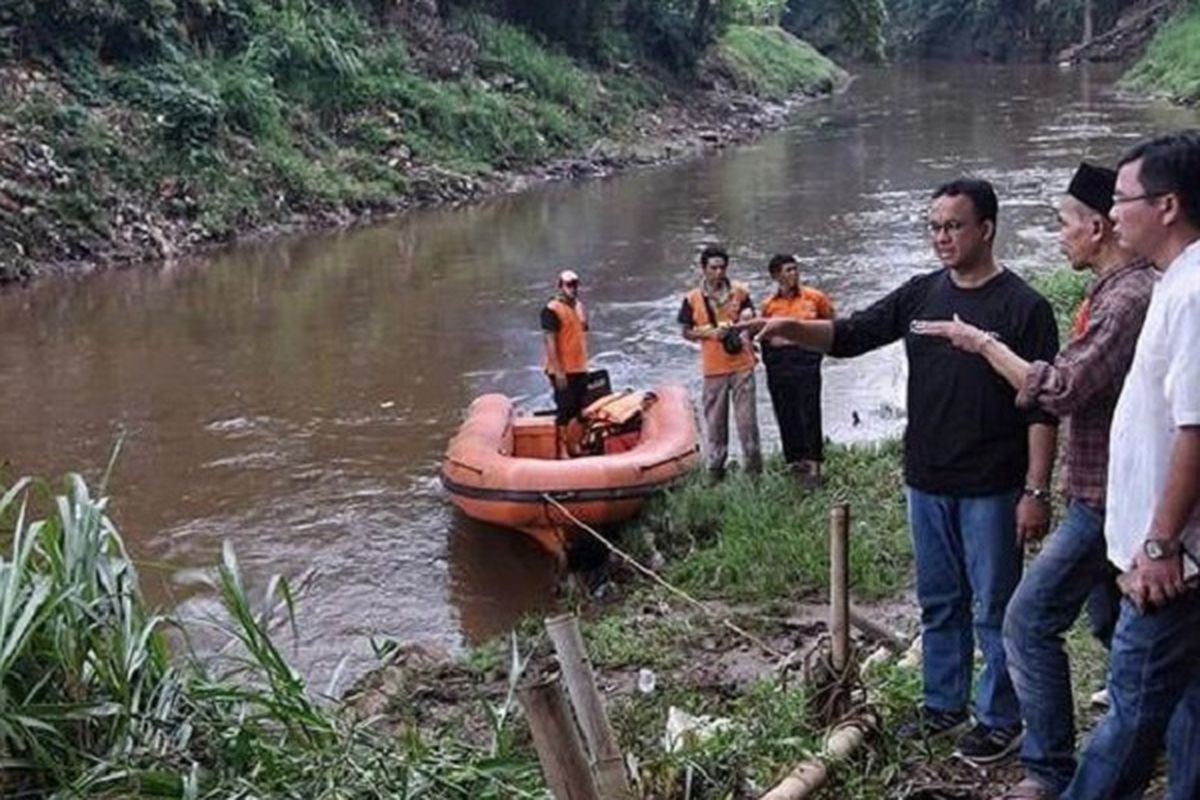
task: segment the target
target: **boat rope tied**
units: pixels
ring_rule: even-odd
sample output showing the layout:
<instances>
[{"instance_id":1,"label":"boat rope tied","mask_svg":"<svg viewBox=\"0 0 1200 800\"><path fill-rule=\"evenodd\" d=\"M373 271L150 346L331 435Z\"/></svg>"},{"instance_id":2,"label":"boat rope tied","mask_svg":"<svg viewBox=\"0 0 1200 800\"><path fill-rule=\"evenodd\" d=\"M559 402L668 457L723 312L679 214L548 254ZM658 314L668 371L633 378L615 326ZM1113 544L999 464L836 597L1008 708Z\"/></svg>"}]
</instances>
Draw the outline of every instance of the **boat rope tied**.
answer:
<instances>
[{"instance_id":1,"label":"boat rope tied","mask_svg":"<svg viewBox=\"0 0 1200 800\"><path fill-rule=\"evenodd\" d=\"M623 559L639 572L663 588L699 609L710 619L720 624L777 659L783 659L786 655L763 640L742 628L723 615L713 610L706 604L671 584L634 558L617 547L590 526L583 522L549 493L543 493L543 499L558 510L573 524L600 542L612 553Z\"/></svg>"}]
</instances>

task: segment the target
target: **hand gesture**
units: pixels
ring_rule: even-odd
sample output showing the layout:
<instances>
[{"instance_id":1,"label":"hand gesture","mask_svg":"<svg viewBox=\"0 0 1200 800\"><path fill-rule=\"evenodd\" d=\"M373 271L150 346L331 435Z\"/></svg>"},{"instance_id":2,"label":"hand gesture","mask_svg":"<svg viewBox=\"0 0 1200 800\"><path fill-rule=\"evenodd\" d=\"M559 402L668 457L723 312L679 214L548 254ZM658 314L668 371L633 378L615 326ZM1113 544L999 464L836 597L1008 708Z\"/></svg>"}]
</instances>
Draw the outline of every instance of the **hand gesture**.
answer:
<instances>
[{"instance_id":1,"label":"hand gesture","mask_svg":"<svg viewBox=\"0 0 1200 800\"><path fill-rule=\"evenodd\" d=\"M754 337L760 335L764 330L770 326L771 322L770 318L760 317L752 317L733 323L732 327L739 332Z\"/></svg>"},{"instance_id":2,"label":"hand gesture","mask_svg":"<svg viewBox=\"0 0 1200 800\"><path fill-rule=\"evenodd\" d=\"M912 322L911 332L921 335L935 336L943 338L949 341L951 345L961 350L972 353L979 353L992 338L990 334L970 324L962 321L956 313L951 320L927 321L920 320Z\"/></svg>"}]
</instances>

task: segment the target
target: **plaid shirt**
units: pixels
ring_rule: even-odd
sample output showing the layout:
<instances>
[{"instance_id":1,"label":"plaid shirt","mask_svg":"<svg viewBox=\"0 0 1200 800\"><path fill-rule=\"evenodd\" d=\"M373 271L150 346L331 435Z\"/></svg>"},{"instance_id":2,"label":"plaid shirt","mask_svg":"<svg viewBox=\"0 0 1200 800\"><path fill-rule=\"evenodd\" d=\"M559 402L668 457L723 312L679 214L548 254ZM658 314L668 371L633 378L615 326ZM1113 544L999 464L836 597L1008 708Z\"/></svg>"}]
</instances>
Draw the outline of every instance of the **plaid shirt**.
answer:
<instances>
[{"instance_id":1,"label":"plaid shirt","mask_svg":"<svg viewBox=\"0 0 1200 800\"><path fill-rule=\"evenodd\" d=\"M1037 406L1056 415L1069 418L1063 488L1069 499L1082 501L1099 508L1104 508L1107 479L1109 433L1115 407L1126 375L1131 365L1137 340L1158 274L1149 262L1138 259L1100 278L1090 289L1085 303L1088 309L1085 325L1051 363L1035 361L1017 397L1018 406Z\"/></svg>"}]
</instances>

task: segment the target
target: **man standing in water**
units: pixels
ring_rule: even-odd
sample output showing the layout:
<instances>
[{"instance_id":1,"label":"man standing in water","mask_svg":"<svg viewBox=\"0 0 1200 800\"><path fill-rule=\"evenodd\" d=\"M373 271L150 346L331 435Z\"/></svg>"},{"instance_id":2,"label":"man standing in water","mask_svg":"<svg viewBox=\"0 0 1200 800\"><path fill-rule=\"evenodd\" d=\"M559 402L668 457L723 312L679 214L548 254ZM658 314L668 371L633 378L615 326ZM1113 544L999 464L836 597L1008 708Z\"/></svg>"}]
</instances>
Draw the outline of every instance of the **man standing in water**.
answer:
<instances>
[{"instance_id":1,"label":"man standing in water","mask_svg":"<svg viewBox=\"0 0 1200 800\"><path fill-rule=\"evenodd\" d=\"M1048 493L1056 437L1055 418L1042 412L1020 412L1015 405L1015 391L997 380L983 359L957 350L944 341L916 334L910 327L918 320L947 319L959 314L1008 344L1025 359L1052 360L1057 349L1057 329L1050 304L1013 273L996 264L993 253L998 207L995 191L987 181L963 177L935 190L927 219L930 241L944 269L915 277L865 310L835 321L757 320L745 326L841 357L858 355L903 338L909 365L904 463L909 524L914 542L918 602L921 608L924 702L912 719L899 727L898 736L912 739L954 734L968 727L975 639L979 642L985 661L975 700L975 725L958 741L959 754L980 764L999 762L1018 746L1022 732L1018 701L1008 674L1001 633L1004 610L1022 572L1022 542L1042 538L1049 522Z\"/></svg>"},{"instance_id":2,"label":"man standing in water","mask_svg":"<svg viewBox=\"0 0 1200 800\"><path fill-rule=\"evenodd\" d=\"M976 326L959 321L920 323L921 333L946 337L958 348L980 355L1018 391L1018 406L1036 406L1069 420L1064 487L1068 503L1066 517L1025 573L1005 613L1004 640L1010 671L1020 702L1025 732L1020 754L1026 777L995 800L1053 800L1066 788L1075 770L1075 731L1070 670L1063 639L1091 595L1094 632L1109 646L1119 593L1105 553L1104 526L1110 426L1120 390L1130 366L1155 281L1153 266L1120 245L1109 217L1117 173L1084 163L1080 166L1059 206L1060 243L1074 270L1091 269L1097 277L1075 317L1071 343L1051 362L1026 360Z\"/></svg>"},{"instance_id":3,"label":"man standing in water","mask_svg":"<svg viewBox=\"0 0 1200 800\"><path fill-rule=\"evenodd\" d=\"M1063 799L1075 800L1140 797L1153 772L1165 736L1169 762L1168 795L1171 800L1194 800L1200 796L1200 599L1194 577L1200 552L1200 187L1200 131L1189 131L1142 142L1123 157L1118 172L1111 215L1121 244L1151 261L1164 272L1153 293L1131 367L1116 407L1111 433L1105 536L1110 560L1123 572L1120 580L1125 596L1113 640L1109 681L1110 709L1093 734Z\"/></svg>"},{"instance_id":4,"label":"man standing in water","mask_svg":"<svg viewBox=\"0 0 1200 800\"><path fill-rule=\"evenodd\" d=\"M587 388L587 341L588 321L584 306L579 297L579 277L573 270L565 270L559 273L555 296L542 308L540 321L545 349L545 370L552 387L556 409L556 424L558 431L558 448L560 457L575 455L581 433L578 420L583 410L583 403Z\"/></svg>"},{"instance_id":5,"label":"man standing in water","mask_svg":"<svg viewBox=\"0 0 1200 800\"><path fill-rule=\"evenodd\" d=\"M723 479L728 451L728 419L731 401L747 473L761 473L762 460L756 411L754 367L756 362L752 344L747 335L730 327L736 322L754 311L746 285L730 281L727 276L728 254L718 246L708 246L700 254L701 283L684 298L677 317L685 340L700 342L703 379L702 398L707 450L707 466L711 480Z\"/></svg>"},{"instance_id":6,"label":"man standing in water","mask_svg":"<svg viewBox=\"0 0 1200 800\"><path fill-rule=\"evenodd\" d=\"M812 483L820 479L823 459L823 437L821 407L821 353L784 340L763 339L762 356L767 375L767 384L779 428L785 462L798 478ZM797 319L833 319L834 306L824 293L800 284L797 260L793 255L775 255L768 264L769 276L777 282L777 291L762 305L762 317L789 317Z\"/></svg>"}]
</instances>

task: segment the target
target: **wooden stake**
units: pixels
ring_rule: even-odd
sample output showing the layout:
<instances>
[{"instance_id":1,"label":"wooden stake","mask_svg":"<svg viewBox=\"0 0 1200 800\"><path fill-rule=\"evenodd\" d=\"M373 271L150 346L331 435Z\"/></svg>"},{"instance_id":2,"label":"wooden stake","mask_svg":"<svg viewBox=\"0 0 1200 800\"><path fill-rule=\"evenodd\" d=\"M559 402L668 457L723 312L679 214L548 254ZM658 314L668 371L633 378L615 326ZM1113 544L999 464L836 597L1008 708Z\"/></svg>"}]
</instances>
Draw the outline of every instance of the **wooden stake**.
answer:
<instances>
[{"instance_id":1,"label":"wooden stake","mask_svg":"<svg viewBox=\"0 0 1200 800\"><path fill-rule=\"evenodd\" d=\"M597 791L607 800L625 800L634 796L615 735L608 720L586 651L576 615L566 614L545 620L545 626L554 647L570 699L592 759Z\"/></svg>"},{"instance_id":2,"label":"wooden stake","mask_svg":"<svg viewBox=\"0 0 1200 800\"><path fill-rule=\"evenodd\" d=\"M850 617L848 588L849 574L848 538L849 534L849 505L841 502L831 510L830 535L830 631L832 639L831 658L833 668L840 673L847 667L850 655L849 628Z\"/></svg>"},{"instance_id":3,"label":"wooden stake","mask_svg":"<svg viewBox=\"0 0 1200 800\"><path fill-rule=\"evenodd\" d=\"M557 677L544 681L526 686L518 690L518 696L530 725L534 744L548 786L555 800L603 800L597 791L582 742Z\"/></svg>"}]
</instances>

